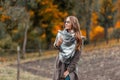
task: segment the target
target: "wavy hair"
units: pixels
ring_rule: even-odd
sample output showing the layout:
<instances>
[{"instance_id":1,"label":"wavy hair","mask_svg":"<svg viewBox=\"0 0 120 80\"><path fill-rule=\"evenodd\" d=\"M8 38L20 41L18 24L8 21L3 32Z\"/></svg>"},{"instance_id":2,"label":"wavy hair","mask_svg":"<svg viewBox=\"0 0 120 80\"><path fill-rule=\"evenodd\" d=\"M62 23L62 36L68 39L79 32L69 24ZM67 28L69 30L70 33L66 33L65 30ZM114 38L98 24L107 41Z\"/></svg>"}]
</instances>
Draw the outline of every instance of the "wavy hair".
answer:
<instances>
[{"instance_id":1,"label":"wavy hair","mask_svg":"<svg viewBox=\"0 0 120 80\"><path fill-rule=\"evenodd\" d=\"M77 42L76 49L79 50L80 50L80 49L82 42L81 36L82 36L81 32L80 31L80 25L78 19L74 16L68 16L65 20L68 18L70 18L70 21L72 25L72 28L75 33L75 37ZM65 24L64 23L64 25L65 25Z\"/></svg>"}]
</instances>

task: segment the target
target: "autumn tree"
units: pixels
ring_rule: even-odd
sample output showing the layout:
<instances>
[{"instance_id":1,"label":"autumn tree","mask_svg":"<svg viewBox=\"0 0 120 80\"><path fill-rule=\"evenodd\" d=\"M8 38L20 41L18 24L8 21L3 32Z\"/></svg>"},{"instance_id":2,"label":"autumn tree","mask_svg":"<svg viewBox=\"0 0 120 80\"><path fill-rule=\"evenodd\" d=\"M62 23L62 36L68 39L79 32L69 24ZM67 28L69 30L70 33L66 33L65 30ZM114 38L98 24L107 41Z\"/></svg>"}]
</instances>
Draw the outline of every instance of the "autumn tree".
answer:
<instances>
[{"instance_id":1,"label":"autumn tree","mask_svg":"<svg viewBox=\"0 0 120 80\"><path fill-rule=\"evenodd\" d=\"M113 30L112 37L117 39L118 43L120 38L120 37L119 33L120 35L120 0L117 0L116 3L116 7L115 5L116 9L116 14L115 18L116 22L115 26Z\"/></svg>"},{"instance_id":2,"label":"autumn tree","mask_svg":"<svg viewBox=\"0 0 120 80\"><path fill-rule=\"evenodd\" d=\"M3 49L4 53L7 51L4 49L10 49L9 53L14 53L11 51L15 51L12 49L15 49L17 45L17 43L12 41L12 38L10 33L8 32L7 32L9 27L8 26L7 24L10 19L11 19L9 15L8 16L6 11L9 5L9 0L7 3L5 0L1 0L0 3L0 27L1 31L0 31L1 33L0 37L1 35L0 42L0 48Z\"/></svg>"},{"instance_id":3,"label":"autumn tree","mask_svg":"<svg viewBox=\"0 0 120 80\"><path fill-rule=\"evenodd\" d=\"M45 45L47 45L47 49L49 49L51 45L52 39L53 36L54 38L54 33L53 35L52 30L55 29L53 28L57 26L62 27L61 25L64 23L62 23L64 19L67 15L67 13L65 12L60 12L57 5L53 4L53 0L40 0L42 1L38 1L38 4L39 8L38 6L37 11L38 12L34 13L38 15L34 17L38 17L37 16L39 17L34 21L37 21L33 23L36 27L37 25L40 26L40 27L42 31L41 36L44 35L45 35L45 39L47 44Z\"/></svg>"},{"instance_id":4,"label":"autumn tree","mask_svg":"<svg viewBox=\"0 0 120 80\"><path fill-rule=\"evenodd\" d=\"M86 30L86 33L87 43L90 43L90 29L91 19L91 15L93 10L93 6L94 0L76 0L76 5L74 9L77 9L75 10L77 14L76 15L78 18L80 22L81 26L81 28Z\"/></svg>"},{"instance_id":5,"label":"autumn tree","mask_svg":"<svg viewBox=\"0 0 120 80\"><path fill-rule=\"evenodd\" d=\"M103 40L104 34L104 28L100 26L96 26L91 32L91 41L93 41L96 47L96 42L102 40Z\"/></svg>"},{"instance_id":6,"label":"autumn tree","mask_svg":"<svg viewBox=\"0 0 120 80\"><path fill-rule=\"evenodd\" d=\"M91 29L94 29L97 25L98 27L98 13L94 11L93 13L92 11L91 20Z\"/></svg>"},{"instance_id":7,"label":"autumn tree","mask_svg":"<svg viewBox=\"0 0 120 80\"><path fill-rule=\"evenodd\" d=\"M75 9L76 4L77 5L75 0L53 0L53 3L57 5L58 5L58 9L63 12L68 12L69 15L75 15L76 14Z\"/></svg>"},{"instance_id":8,"label":"autumn tree","mask_svg":"<svg viewBox=\"0 0 120 80\"><path fill-rule=\"evenodd\" d=\"M116 17L118 22L120 19L120 0L117 0L116 4L117 12L117 16Z\"/></svg>"},{"instance_id":9,"label":"autumn tree","mask_svg":"<svg viewBox=\"0 0 120 80\"><path fill-rule=\"evenodd\" d=\"M99 17L98 22L99 20L100 25L104 27L104 34L105 32L104 37L106 41L107 44L108 42L108 28L112 26L113 26L113 20L114 12L114 8L113 1L111 0L102 0L102 2L99 13Z\"/></svg>"},{"instance_id":10,"label":"autumn tree","mask_svg":"<svg viewBox=\"0 0 120 80\"><path fill-rule=\"evenodd\" d=\"M18 34L20 35L24 33L24 40L22 41L23 45L23 51L22 49L23 53L22 51L23 55L22 55L24 58L26 51L27 38L27 34L28 28L30 23L29 22L30 18L29 20L29 12L25 9L28 9L24 7L26 6L21 4L18 5L18 1L20 0L5 0L2 2L1 3L3 9L2 14L3 15L5 16L3 17L2 15L1 19L1 21L2 21L4 22L6 26L5 28L7 32L10 36L12 40L13 41L20 45L19 42L21 39L22 38L23 40L23 36L19 36L18 38ZM21 28L24 28L25 30L26 31L22 30L24 31L20 31ZM8 16L8 20L7 17L5 17L6 14ZM25 3L24 1L23 3ZM20 25L21 23L21 27Z\"/></svg>"}]
</instances>

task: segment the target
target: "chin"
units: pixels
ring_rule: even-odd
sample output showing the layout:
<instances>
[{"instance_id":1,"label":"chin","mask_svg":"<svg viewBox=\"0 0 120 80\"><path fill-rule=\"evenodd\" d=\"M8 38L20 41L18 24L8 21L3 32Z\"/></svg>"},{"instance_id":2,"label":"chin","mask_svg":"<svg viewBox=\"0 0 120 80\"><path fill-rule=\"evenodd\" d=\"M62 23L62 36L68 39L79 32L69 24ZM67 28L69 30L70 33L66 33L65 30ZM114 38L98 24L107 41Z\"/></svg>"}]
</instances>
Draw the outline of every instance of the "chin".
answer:
<instances>
[{"instance_id":1,"label":"chin","mask_svg":"<svg viewBox=\"0 0 120 80\"><path fill-rule=\"evenodd\" d=\"M68 28L64 28L68 30L70 29Z\"/></svg>"}]
</instances>

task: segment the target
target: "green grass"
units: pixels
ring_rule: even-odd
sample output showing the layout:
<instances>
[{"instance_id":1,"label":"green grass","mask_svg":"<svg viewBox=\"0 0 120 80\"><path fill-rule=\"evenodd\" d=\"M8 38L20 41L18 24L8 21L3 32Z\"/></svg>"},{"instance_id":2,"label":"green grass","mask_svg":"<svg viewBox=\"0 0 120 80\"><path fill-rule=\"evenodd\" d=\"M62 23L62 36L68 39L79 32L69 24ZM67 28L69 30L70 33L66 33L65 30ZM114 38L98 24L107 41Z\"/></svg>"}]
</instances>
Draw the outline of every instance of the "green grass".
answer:
<instances>
[{"instance_id":1,"label":"green grass","mask_svg":"<svg viewBox=\"0 0 120 80\"><path fill-rule=\"evenodd\" d=\"M13 68L6 66L0 66L0 80L17 80L17 70L14 68ZM32 74L21 70L20 73L20 79L18 80L52 80L50 79L39 76L36 76Z\"/></svg>"}]
</instances>

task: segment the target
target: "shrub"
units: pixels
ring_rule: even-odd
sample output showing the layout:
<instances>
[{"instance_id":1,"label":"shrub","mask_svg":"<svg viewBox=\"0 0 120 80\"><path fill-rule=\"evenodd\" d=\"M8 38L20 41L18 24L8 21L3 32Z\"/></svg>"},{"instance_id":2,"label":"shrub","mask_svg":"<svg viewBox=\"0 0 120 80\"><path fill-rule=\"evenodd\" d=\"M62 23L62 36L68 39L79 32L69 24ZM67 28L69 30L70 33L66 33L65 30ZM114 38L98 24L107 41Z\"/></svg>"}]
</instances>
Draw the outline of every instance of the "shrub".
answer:
<instances>
[{"instance_id":1,"label":"shrub","mask_svg":"<svg viewBox=\"0 0 120 80\"><path fill-rule=\"evenodd\" d=\"M111 35L113 39L114 38L117 39L119 42L120 34L120 28L115 28L112 33Z\"/></svg>"},{"instance_id":2,"label":"shrub","mask_svg":"<svg viewBox=\"0 0 120 80\"><path fill-rule=\"evenodd\" d=\"M102 39L103 39L104 35L104 28L100 26L98 26L94 28L90 34L91 38L91 41L98 41Z\"/></svg>"},{"instance_id":3,"label":"shrub","mask_svg":"<svg viewBox=\"0 0 120 80\"><path fill-rule=\"evenodd\" d=\"M17 45L17 43L13 42L10 36L8 35L5 36L7 37L0 39L0 50L1 54L0 55L4 55L4 54L8 53L12 54L11 53L13 54L16 53Z\"/></svg>"}]
</instances>

